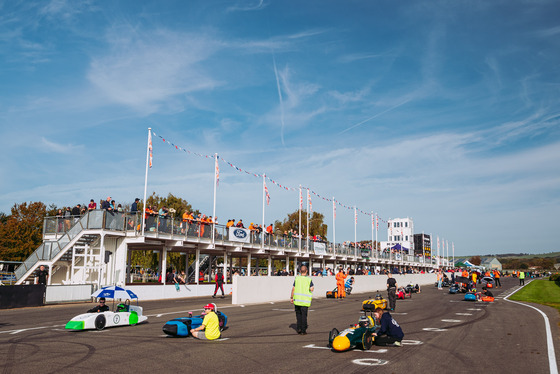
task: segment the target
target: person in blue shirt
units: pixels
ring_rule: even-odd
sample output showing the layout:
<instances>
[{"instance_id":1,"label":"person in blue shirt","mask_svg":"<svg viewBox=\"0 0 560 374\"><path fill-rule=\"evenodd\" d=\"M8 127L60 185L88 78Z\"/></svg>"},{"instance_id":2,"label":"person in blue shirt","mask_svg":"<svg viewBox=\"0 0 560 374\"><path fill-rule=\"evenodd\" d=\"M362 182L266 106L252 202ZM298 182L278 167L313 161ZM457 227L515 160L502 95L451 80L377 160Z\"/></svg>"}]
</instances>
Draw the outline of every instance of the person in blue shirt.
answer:
<instances>
[{"instance_id":1,"label":"person in blue shirt","mask_svg":"<svg viewBox=\"0 0 560 374\"><path fill-rule=\"evenodd\" d=\"M346 280L345 284L346 292L349 294L351 292L352 288L353 285L355 280L353 276Z\"/></svg>"},{"instance_id":2,"label":"person in blue shirt","mask_svg":"<svg viewBox=\"0 0 560 374\"><path fill-rule=\"evenodd\" d=\"M399 325L394 319L389 312L384 312L384 310L380 308L376 308L373 314L374 314L376 321L376 325L379 324L380 326L379 330L375 333L374 332L375 339L374 343L379 346L384 346L391 345L400 347L402 343L404 336L402 329Z\"/></svg>"}]
</instances>

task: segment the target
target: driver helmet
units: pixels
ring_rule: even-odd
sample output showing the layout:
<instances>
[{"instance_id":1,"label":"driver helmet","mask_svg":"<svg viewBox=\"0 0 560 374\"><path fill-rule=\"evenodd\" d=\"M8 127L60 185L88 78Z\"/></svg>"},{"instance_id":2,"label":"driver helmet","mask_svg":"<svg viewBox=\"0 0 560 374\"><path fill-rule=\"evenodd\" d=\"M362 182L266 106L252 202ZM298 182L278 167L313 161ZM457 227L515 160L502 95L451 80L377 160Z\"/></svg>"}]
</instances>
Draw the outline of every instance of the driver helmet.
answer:
<instances>
[{"instance_id":1,"label":"driver helmet","mask_svg":"<svg viewBox=\"0 0 560 374\"><path fill-rule=\"evenodd\" d=\"M377 300L381 300L382 298L381 294L377 293L379 294L376 294L375 299Z\"/></svg>"},{"instance_id":2,"label":"driver helmet","mask_svg":"<svg viewBox=\"0 0 560 374\"><path fill-rule=\"evenodd\" d=\"M367 316L361 316L358 322L359 326L362 327L368 327L370 322Z\"/></svg>"}]
</instances>

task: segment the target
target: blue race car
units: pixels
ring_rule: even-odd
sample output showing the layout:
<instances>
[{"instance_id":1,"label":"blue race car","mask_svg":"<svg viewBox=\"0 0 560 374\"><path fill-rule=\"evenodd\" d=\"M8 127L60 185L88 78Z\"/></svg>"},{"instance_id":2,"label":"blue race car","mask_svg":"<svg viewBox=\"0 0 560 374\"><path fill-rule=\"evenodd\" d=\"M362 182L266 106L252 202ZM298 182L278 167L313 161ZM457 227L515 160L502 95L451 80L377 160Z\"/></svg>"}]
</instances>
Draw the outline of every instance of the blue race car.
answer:
<instances>
[{"instance_id":1,"label":"blue race car","mask_svg":"<svg viewBox=\"0 0 560 374\"><path fill-rule=\"evenodd\" d=\"M189 313L189 317L182 317L171 320L166 323L163 327L163 332L168 335L175 337L186 337L191 336L190 330L199 327L202 323L205 315L192 316L192 313ZM213 303L215 312L218 317L220 327L220 331L222 331L226 328L227 324L227 316L221 312L217 310L217 307Z\"/></svg>"}]
</instances>

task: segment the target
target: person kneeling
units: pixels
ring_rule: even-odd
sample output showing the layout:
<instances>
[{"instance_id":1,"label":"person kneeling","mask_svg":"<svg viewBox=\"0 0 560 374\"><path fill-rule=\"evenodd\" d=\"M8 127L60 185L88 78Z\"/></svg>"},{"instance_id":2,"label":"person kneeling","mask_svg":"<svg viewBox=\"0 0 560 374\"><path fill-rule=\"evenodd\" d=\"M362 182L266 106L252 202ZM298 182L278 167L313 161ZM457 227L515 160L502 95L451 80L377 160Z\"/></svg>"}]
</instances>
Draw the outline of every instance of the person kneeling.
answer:
<instances>
[{"instance_id":1,"label":"person kneeling","mask_svg":"<svg viewBox=\"0 0 560 374\"><path fill-rule=\"evenodd\" d=\"M207 304L204 308L204 317L203 321L201 325L195 329L191 329L190 331L193 337L197 339L206 340L215 340L220 338L221 334L220 331L218 315L214 311L214 304Z\"/></svg>"},{"instance_id":2,"label":"person kneeling","mask_svg":"<svg viewBox=\"0 0 560 374\"><path fill-rule=\"evenodd\" d=\"M374 315L376 320L376 324L380 325L379 329L375 334L374 332L375 339L374 343L379 346L384 346L388 345L401 346L401 342L404 338L404 334L400 326L393 318L389 312L385 312L380 308L375 308Z\"/></svg>"}]
</instances>

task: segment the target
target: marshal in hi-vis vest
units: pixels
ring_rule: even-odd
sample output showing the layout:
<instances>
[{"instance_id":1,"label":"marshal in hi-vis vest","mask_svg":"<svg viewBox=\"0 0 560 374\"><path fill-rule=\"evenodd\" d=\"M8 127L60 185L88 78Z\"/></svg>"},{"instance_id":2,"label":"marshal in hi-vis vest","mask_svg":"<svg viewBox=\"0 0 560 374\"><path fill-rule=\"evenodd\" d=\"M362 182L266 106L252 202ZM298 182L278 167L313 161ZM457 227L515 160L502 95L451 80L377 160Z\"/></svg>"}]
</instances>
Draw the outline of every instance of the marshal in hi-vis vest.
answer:
<instances>
[{"instance_id":1,"label":"marshal in hi-vis vest","mask_svg":"<svg viewBox=\"0 0 560 374\"><path fill-rule=\"evenodd\" d=\"M312 294L310 290L311 278L306 276L296 276L295 281L295 286L293 298L294 298L294 305L301 306L311 306Z\"/></svg>"}]
</instances>

